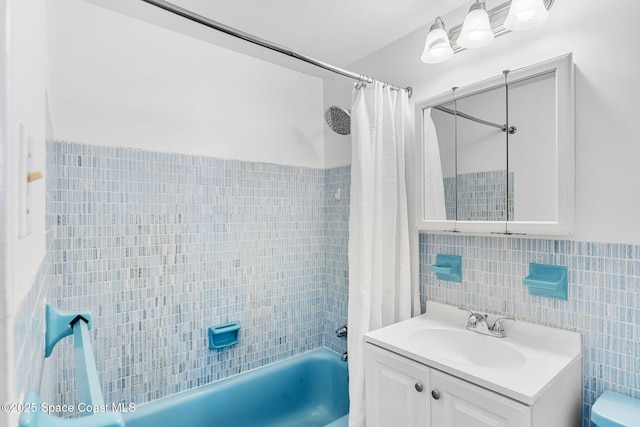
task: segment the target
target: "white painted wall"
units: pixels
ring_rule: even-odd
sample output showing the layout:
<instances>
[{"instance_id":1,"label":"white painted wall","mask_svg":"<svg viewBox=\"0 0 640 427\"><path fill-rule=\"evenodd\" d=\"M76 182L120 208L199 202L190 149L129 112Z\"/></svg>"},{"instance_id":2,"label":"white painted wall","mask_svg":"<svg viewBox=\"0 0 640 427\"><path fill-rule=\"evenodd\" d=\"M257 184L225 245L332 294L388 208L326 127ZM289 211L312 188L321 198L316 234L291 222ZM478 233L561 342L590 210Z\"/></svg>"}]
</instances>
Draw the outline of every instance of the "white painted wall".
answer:
<instances>
[{"instance_id":1,"label":"white painted wall","mask_svg":"<svg viewBox=\"0 0 640 427\"><path fill-rule=\"evenodd\" d=\"M18 211L20 181L26 181L26 176L19 175L18 165L20 161L19 139L22 127L25 136L33 141L32 161L33 169L45 172L46 86L47 51L46 46L46 2L42 0L19 1L15 0L10 2L8 70L8 105L6 167L5 172L7 195L7 232L8 254L15 259L7 267L9 288L12 289L12 308L15 309L27 293L44 256L45 248L45 183L44 179L28 184L30 196L31 233L22 239L18 237L20 217L23 213Z\"/></svg>"},{"instance_id":2,"label":"white painted wall","mask_svg":"<svg viewBox=\"0 0 640 427\"><path fill-rule=\"evenodd\" d=\"M351 164L351 135L340 135L332 131L326 124L324 127L324 151L325 167L329 168L347 165ZM341 76L333 75L325 78L323 89L325 108L334 105L350 110L352 90L355 81Z\"/></svg>"},{"instance_id":3,"label":"white painted wall","mask_svg":"<svg viewBox=\"0 0 640 427\"><path fill-rule=\"evenodd\" d=\"M89 144L131 147L143 149L293 165L324 167L322 79L245 55L79 0L56 0L51 32L53 85L51 107L57 139Z\"/></svg>"},{"instance_id":4,"label":"white painted wall","mask_svg":"<svg viewBox=\"0 0 640 427\"><path fill-rule=\"evenodd\" d=\"M23 238L19 238L20 208L20 183L26 181L26 175L19 171L21 134L33 141L32 170L39 170L45 173L45 93L47 73L46 20L46 0L7 0L0 2L1 30L0 62L3 69L0 73L1 94L0 99L1 106L0 133L3 163L2 174L2 230L2 281L0 285L2 307L0 324L2 341L0 372L2 402L17 402L21 391L16 389L16 376L27 374L15 372L15 360L26 346L27 336L13 336L17 321L16 315L30 290L45 253L45 185L43 179L27 185L30 196L31 233ZM17 414L0 414L1 425L13 425L17 419Z\"/></svg>"},{"instance_id":5,"label":"white painted wall","mask_svg":"<svg viewBox=\"0 0 640 427\"><path fill-rule=\"evenodd\" d=\"M7 262L6 255L6 228L5 213L7 205L6 194L6 174L1 172L0 177L0 343L9 343L8 294L6 267ZM7 139L6 126L7 122L6 111L7 107L6 88L7 81L6 74L7 55L6 42L8 36L6 27L7 5L6 0L0 0L0 171L6 171L6 153ZM10 397L9 377L10 373L10 360L11 345L0 345L0 402L7 402ZM9 425L9 414L0 412L0 425Z\"/></svg>"},{"instance_id":6,"label":"white painted wall","mask_svg":"<svg viewBox=\"0 0 640 427\"><path fill-rule=\"evenodd\" d=\"M640 3L633 0L622 0L617 2L593 2L561 1L555 2L548 21L539 27L528 31L508 34L498 38L488 47L461 52L445 63L436 65L423 64L419 59L427 32L426 27L353 64L348 68L400 85L411 85L414 89L414 100L422 100L447 91L453 86L462 86L499 74L505 69L517 69L573 51L576 68L576 169L577 195L575 240L629 243L640 243L640 229L637 225L640 202L637 189L640 181L638 130L635 124L640 116L640 106L637 97L640 92L640 58L633 43L640 38L640 28L635 21L640 14ZM340 79L326 79L325 100L326 105L337 103L349 105L351 82ZM351 156L345 150L332 150L338 139L326 131L327 163L348 164ZM449 27L462 21L463 15L459 12L456 20L444 17Z\"/></svg>"}]
</instances>

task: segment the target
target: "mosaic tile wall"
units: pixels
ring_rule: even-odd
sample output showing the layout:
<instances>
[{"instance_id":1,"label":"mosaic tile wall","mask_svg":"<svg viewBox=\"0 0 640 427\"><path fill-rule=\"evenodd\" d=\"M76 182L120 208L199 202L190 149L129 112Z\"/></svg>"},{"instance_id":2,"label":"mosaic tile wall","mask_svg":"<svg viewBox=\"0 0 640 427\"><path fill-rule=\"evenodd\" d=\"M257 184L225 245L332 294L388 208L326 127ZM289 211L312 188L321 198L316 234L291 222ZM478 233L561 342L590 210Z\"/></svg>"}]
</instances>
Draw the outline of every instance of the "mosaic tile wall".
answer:
<instances>
[{"instance_id":1,"label":"mosaic tile wall","mask_svg":"<svg viewBox=\"0 0 640 427\"><path fill-rule=\"evenodd\" d=\"M89 308L96 318L93 339L106 400L143 403L325 345L340 354L346 349L346 340L335 337L334 330L346 321L348 286L347 244L350 167L319 170L55 142L49 145L49 155L53 157L51 220L53 227L50 274L54 284L56 301L63 308ZM421 292L423 305L426 299L498 313L514 313L519 319L582 332L583 336L584 426L589 426L590 406L605 388L640 398L640 309L640 245L609 244L520 238L459 236L421 234L420 238ZM529 296L520 280L526 275L529 261L565 265L569 268L569 302ZM242 321L241 344L225 351L210 351L206 348L205 327L231 320ZM54 353L58 403L75 401L71 348L62 344ZM426 270L438 252L463 255L463 284L440 282ZM340 201L334 198L340 187Z\"/></svg>"},{"instance_id":2,"label":"mosaic tile wall","mask_svg":"<svg viewBox=\"0 0 640 427\"><path fill-rule=\"evenodd\" d=\"M420 279L423 308L426 299L496 314L508 313L514 315L517 319L580 332L583 336L583 425L587 427L591 425L588 419L592 405L597 397L607 388L640 399L640 245L590 243L559 240L541 240L520 238L460 236L421 234L420 239ZM530 262L568 266L569 300L565 301L530 296L522 283L522 278L527 275ZM461 255L463 259L463 280L461 284L437 280L434 274L427 273L427 265L434 263L437 253Z\"/></svg>"},{"instance_id":3,"label":"mosaic tile wall","mask_svg":"<svg viewBox=\"0 0 640 427\"><path fill-rule=\"evenodd\" d=\"M459 220L475 221L480 220L500 220L505 221L505 203L504 196L508 189L508 218L514 221L514 172L509 173L508 177L509 181L508 188L505 179L506 170L498 170L484 172L461 174L457 176L457 189L455 177L443 178L444 184L446 215L447 220L455 220L457 214Z\"/></svg>"},{"instance_id":4,"label":"mosaic tile wall","mask_svg":"<svg viewBox=\"0 0 640 427\"><path fill-rule=\"evenodd\" d=\"M50 278L50 259L48 250L34 281L24 301L17 313L14 326L14 345L13 343L16 378L16 397L25 392L35 392L42 396L41 386L45 361L44 354L44 333L45 327L44 322L45 318L43 309Z\"/></svg>"},{"instance_id":5,"label":"mosaic tile wall","mask_svg":"<svg viewBox=\"0 0 640 427\"><path fill-rule=\"evenodd\" d=\"M456 182L455 177L444 177L443 180L444 192L445 200L446 220L456 220Z\"/></svg>"},{"instance_id":6,"label":"mosaic tile wall","mask_svg":"<svg viewBox=\"0 0 640 427\"><path fill-rule=\"evenodd\" d=\"M325 346L340 354L347 350L347 342L346 337L338 338L335 334L335 330L346 323L347 319L348 297L348 233L350 190L350 166L326 170L325 181L325 199L324 218L326 226L325 267L324 279L326 290L325 325Z\"/></svg>"},{"instance_id":7,"label":"mosaic tile wall","mask_svg":"<svg viewBox=\"0 0 640 427\"><path fill-rule=\"evenodd\" d=\"M336 186L347 171L331 171L69 143L55 142L47 147L55 165L49 175L55 188L49 211L56 224L53 245L53 277L56 303L63 309L89 309L94 313L93 343L106 402L144 403L323 346L325 329L332 329L345 305L332 295L331 314L325 318L325 280L332 283L332 290L346 287L344 280L335 280L345 266L344 258L332 258L333 271L325 275L325 237L331 234L325 225L325 176L329 174ZM71 343L65 343L55 350L59 404L76 401ZM242 326L239 344L224 350L208 350L206 335L207 327L239 319ZM337 227L344 229L344 199L330 209ZM343 237L331 239L331 246L344 245Z\"/></svg>"}]
</instances>

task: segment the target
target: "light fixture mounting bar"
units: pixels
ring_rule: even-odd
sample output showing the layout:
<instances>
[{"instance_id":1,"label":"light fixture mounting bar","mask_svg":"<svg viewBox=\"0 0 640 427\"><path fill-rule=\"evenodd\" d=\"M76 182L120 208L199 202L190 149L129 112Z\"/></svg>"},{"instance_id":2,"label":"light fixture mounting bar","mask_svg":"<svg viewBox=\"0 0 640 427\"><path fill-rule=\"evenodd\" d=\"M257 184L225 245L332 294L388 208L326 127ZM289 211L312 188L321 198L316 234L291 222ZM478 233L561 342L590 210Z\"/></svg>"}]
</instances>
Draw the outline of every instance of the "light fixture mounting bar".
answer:
<instances>
[{"instance_id":1,"label":"light fixture mounting bar","mask_svg":"<svg viewBox=\"0 0 640 427\"><path fill-rule=\"evenodd\" d=\"M504 28L503 24L508 14L511 1L508 1L488 11L489 18L491 27L495 37L498 37L511 31ZM462 29L462 23L450 29L449 34L449 38L454 54L465 49L457 45L457 41ZM544 0L544 4L547 10L550 10L553 5L555 0Z\"/></svg>"}]
</instances>

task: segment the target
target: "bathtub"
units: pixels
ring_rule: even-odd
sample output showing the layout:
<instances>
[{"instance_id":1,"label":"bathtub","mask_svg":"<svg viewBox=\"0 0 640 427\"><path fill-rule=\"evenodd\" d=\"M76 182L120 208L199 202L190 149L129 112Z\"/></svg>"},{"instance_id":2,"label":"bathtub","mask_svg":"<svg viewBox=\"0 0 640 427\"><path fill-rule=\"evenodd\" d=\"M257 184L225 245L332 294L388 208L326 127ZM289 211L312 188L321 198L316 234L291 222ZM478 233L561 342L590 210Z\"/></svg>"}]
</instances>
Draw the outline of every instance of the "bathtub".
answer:
<instances>
[{"instance_id":1,"label":"bathtub","mask_svg":"<svg viewBox=\"0 0 640 427\"><path fill-rule=\"evenodd\" d=\"M334 427L347 426L347 416L349 405L347 363L341 361L338 355L326 349L320 349L189 391L180 393L139 406L132 412L122 414L126 427L277 427L306 427L327 426Z\"/></svg>"}]
</instances>

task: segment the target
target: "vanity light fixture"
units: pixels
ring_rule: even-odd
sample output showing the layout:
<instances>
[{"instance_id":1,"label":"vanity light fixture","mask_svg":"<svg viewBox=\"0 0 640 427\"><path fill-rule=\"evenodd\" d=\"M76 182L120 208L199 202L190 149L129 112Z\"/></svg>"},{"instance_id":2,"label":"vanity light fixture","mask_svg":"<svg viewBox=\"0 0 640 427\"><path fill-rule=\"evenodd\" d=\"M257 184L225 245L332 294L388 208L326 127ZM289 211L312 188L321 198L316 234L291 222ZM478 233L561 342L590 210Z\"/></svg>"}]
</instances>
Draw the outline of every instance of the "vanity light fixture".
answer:
<instances>
[{"instance_id":1,"label":"vanity light fixture","mask_svg":"<svg viewBox=\"0 0 640 427\"><path fill-rule=\"evenodd\" d=\"M433 64L443 62L452 57L454 53L449 40L442 17L437 17L434 23L430 28L430 30L426 40L424 50L421 57L421 60L426 63Z\"/></svg>"},{"instance_id":2,"label":"vanity light fixture","mask_svg":"<svg viewBox=\"0 0 640 427\"><path fill-rule=\"evenodd\" d=\"M425 47L421 57L422 61L429 64L434 64L446 61L455 53L463 49L480 47L490 43L496 37L511 31L517 31L532 28L545 21L555 0L510 0L486 12L485 0L474 0L463 23L446 32L443 18L439 16L431 26L425 42Z\"/></svg>"},{"instance_id":3,"label":"vanity light fixture","mask_svg":"<svg viewBox=\"0 0 640 427\"><path fill-rule=\"evenodd\" d=\"M535 27L545 21L548 17L549 13L542 0L512 0L508 15L503 24L507 30L515 31L524 30Z\"/></svg>"},{"instance_id":4,"label":"vanity light fixture","mask_svg":"<svg viewBox=\"0 0 640 427\"><path fill-rule=\"evenodd\" d=\"M484 0L476 0L474 4L470 7L469 12L465 17L461 32L457 40L457 45L463 48L475 48L484 46L490 43L494 38L494 34L491 28L489 17L486 11L486 6Z\"/></svg>"}]
</instances>

